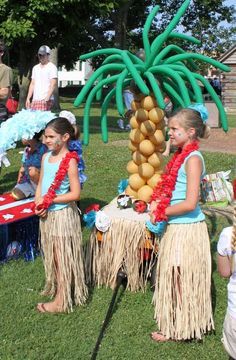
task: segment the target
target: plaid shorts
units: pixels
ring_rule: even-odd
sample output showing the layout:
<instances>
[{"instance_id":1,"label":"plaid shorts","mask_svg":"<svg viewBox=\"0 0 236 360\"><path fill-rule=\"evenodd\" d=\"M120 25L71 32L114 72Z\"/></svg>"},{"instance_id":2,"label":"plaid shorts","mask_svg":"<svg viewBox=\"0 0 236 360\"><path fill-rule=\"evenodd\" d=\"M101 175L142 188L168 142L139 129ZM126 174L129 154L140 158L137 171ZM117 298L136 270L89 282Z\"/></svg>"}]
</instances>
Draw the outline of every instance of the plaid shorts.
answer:
<instances>
[{"instance_id":1,"label":"plaid shorts","mask_svg":"<svg viewBox=\"0 0 236 360\"><path fill-rule=\"evenodd\" d=\"M33 100L31 103L30 109L32 110L36 110L47 111L51 110L52 107L54 103L53 100L50 100L46 102L47 101L41 100Z\"/></svg>"}]
</instances>

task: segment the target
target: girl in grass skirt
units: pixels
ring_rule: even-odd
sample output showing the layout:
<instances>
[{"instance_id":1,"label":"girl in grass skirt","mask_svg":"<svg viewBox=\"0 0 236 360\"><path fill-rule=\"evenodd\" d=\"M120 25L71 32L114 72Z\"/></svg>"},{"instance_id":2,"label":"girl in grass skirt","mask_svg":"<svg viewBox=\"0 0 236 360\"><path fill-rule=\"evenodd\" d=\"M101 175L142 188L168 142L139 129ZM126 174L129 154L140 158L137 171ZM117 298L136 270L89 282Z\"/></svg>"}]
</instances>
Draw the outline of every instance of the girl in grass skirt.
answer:
<instances>
[{"instance_id":1,"label":"girl in grass skirt","mask_svg":"<svg viewBox=\"0 0 236 360\"><path fill-rule=\"evenodd\" d=\"M80 186L78 174L78 155L74 152L69 152L68 147L68 141L74 137L74 128L66 118L57 118L49 122L45 130L45 142L49 150L43 157L39 183L35 195L36 214L40 216L40 232L46 279L46 285L43 293L55 297L52 301L38 304L37 309L41 312L57 312L72 311L72 304L79 305L85 303L87 295L87 289L85 283L82 250L82 239L80 219L75 201L79 199L80 191Z\"/></svg>"},{"instance_id":2,"label":"girl in grass skirt","mask_svg":"<svg viewBox=\"0 0 236 360\"><path fill-rule=\"evenodd\" d=\"M179 148L167 165L166 170L153 192L150 210L151 221L158 227L166 220L167 228L161 241L156 276L156 285L153 300L155 308L155 318L159 328L159 332L152 332L152 338L156 341L201 339L202 335L214 328L211 300L211 258L209 238L204 216L198 204L200 183L205 171L204 161L201 154L198 150L198 138L208 137L209 129L205 123L207 118L207 110L202 104L196 104L181 110L170 117L168 125L171 144Z\"/></svg>"}]
</instances>

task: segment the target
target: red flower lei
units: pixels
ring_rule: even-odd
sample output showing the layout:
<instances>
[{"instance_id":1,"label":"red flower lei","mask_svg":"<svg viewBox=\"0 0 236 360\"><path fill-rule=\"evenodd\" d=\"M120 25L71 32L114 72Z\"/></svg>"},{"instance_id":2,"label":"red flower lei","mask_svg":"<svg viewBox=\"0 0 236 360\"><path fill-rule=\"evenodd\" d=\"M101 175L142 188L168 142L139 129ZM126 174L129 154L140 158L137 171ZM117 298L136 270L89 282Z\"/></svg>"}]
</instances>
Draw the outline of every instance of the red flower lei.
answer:
<instances>
[{"instance_id":1,"label":"red flower lei","mask_svg":"<svg viewBox=\"0 0 236 360\"><path fill-rule=\"evenodd\" d=\"M153 213L155 217L155 222L166 221L167 217L165 213L166 208L169 206L172 196L172 192L174 191L179 169L188 155L192 152L199 149L199 145L198 141L194 141L183 148L178 148L178 149L173 156L166 166L165 171L161 176L161 179L156 186L153 191L152 197L151 198L151 202L156 200L160 201L157 206Z\"/></svg>"},{"instance_id":2,"label":"red flower lei","mask_svg":"<svg viewBox=\"0 0 236 360\"><path fill-rule=\"evenodd\" d=\"M79 157L77 153L73 151L71 152L66 153L65 157L61 160L59 167L52 184L50 186L47 192L44 196L43 199L43 203L38 206L37 205L37 210L46 209L48 209L51 205L53 201L53 200L56 196L56 190L58 190L60 186L68 171L70 161L72 158L76 159L77 163L79 161Z\"/></svg>"}]
</instances>

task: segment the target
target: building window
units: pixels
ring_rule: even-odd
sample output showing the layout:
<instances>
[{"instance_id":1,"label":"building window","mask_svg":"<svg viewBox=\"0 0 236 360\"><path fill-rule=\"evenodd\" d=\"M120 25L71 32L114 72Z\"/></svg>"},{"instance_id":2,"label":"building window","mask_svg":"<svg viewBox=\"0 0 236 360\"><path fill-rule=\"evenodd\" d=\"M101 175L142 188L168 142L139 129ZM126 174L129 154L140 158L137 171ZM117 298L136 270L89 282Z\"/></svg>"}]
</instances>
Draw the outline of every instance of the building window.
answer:
<instances>
[{"instance_id":1,"label":"building window","mask_svg":"<svg viewBox=\"0 0 236 360\"><path fill-rule=\"evenodd\" d=\"M60 65L58 68L58 71L62 71L62 67Z\"/></svg>"},{"instance_id":2,"label":"building window","mask_svg":"<svg viewBox=\"0 0 236 360\"><path fill-rule=\"evenodd\" d=\"M82 85L82 81L79 81L79 85Z\"/></svg>"},{"instance_id":3,"label":"building window","mask_svg":"<svg viewBox=\"0 0 236 360\"><path fill-rule=\"evenodd\" d=\"M68 80L67 85L71 86L69 85L73 85L73 81L69 81Z\"/></svg>"},{"instance_id":4,"label":"building window","mask_svg":"<svg viewBox=\"0 0 236 360\"><path fill-rule=\"evenodd\" d=\"M79 61L79 71L82 71L82 61Z\"/></svg>"}]
</instances>

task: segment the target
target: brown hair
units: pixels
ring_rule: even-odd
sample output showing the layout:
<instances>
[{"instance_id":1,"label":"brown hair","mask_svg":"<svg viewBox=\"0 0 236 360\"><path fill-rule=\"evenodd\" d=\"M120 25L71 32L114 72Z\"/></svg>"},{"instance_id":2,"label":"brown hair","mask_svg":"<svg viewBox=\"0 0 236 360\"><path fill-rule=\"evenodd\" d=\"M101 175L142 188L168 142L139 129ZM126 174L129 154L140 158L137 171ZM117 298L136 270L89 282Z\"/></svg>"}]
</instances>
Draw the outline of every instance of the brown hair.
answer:
<instances>
[{"instance_id":1,"label":"brown hair","mask_svg":"<svg viewBox=\"0 0 236 360\"><path fill-rule=\"evenodd\" d=\"M193 109L188 108L184 108L173 113L170 115L169 120L174 117L178 119L185 130L187 130L191 128L194 128L196 132L195 133L195 138L208 138L210 134L210 129L202 120L201 116L199 112Z\"/></svg>"},{"instance_id":2,"label":"brown hair","mask_svg":"<svg viewBox=\"0 0 236 360\"><path fill-rule=\"evenodd\" d=\"M75 131L74 128L69 121L65 118L61 117L57 117L49 122L46 126L46 128L50 128L49 127L55 131L57 133L61 135L68 133L70 137L70 139L74 139L75 135Z\"/></svg>"}]
</instances>

